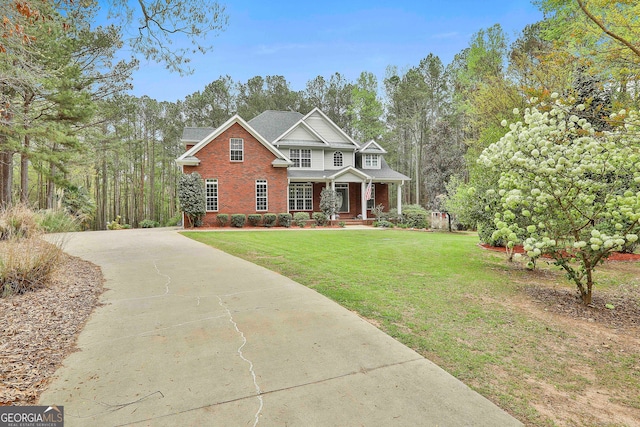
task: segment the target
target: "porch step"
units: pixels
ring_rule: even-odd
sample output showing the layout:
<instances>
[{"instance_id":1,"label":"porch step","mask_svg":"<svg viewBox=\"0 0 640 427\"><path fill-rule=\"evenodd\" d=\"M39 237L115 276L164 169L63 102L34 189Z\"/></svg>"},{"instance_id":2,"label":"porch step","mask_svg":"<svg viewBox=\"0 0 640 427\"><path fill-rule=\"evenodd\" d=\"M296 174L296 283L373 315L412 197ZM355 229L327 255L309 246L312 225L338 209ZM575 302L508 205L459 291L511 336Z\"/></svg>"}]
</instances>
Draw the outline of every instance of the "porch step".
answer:
<instances>
[{"instance_id":1,"label":"porch step","mask_svg":"<svg viewBox=\"0 0 640 427\"><path fill-rule=\"evenodd\" d=\"M376 219L365 219L367 220L359 219L351 219L342 218L331 221L331 225L339 225L339 223L344 222L345 226L362 225L366 225L371 226L375 220Z\"/></svg>"}]
</instances>

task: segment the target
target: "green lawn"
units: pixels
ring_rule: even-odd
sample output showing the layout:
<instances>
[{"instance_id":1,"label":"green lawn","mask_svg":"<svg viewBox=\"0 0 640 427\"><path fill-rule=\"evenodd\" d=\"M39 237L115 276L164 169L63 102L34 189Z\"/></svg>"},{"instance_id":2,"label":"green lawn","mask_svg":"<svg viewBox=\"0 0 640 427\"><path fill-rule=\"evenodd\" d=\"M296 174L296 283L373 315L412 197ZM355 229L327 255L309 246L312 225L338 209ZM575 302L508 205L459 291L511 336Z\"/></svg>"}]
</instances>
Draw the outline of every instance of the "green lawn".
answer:
<instances>
[{"instance_id":1,"label":"green lawn","mask_svg":"<svg viewBox=\"0 0 640 427\"><path fill-rule=\"evenodd\" d=\"M427 357L529 425L595 425L587 407L583 408L586 414L552 415L543 410L551 387L555 398L576 399L591 388L613 390L618 403L634 411L640 409L640 397L628 390L640 389L640 351L633 354L603 353L584 354L585 338L581 332L543 317L534 317L517 302L527 301L523 289L532 274L508 264L503 256L480 249L475 234L426 233L397 230L284 230L264 232L184 232L187 236L275 271L318 291L373 322L390 335ZM558 286L570 286L558 273L548 271ZM609 273L607 281L614 284L615 278Z\"/></svg>"}]
</instances>

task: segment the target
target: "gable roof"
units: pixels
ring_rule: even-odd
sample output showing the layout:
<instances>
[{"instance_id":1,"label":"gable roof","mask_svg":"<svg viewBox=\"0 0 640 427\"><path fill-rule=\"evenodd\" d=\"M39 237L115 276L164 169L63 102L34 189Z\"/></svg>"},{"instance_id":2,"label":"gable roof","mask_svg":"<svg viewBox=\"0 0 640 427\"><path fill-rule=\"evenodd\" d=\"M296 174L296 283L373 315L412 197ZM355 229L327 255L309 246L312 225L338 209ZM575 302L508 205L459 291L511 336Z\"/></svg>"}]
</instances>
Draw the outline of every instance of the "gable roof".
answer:
<instances>
[{"instance_id":1,"label":"gable roof","mask_svg":"<svg viewBox=\"0 0 640 427\"><path fill-rule=\"evenodd\" d=\"M271 142L278 146L281 144L286 145L290 142L287 141L282 141L282 139L299 127L302 127L313 135L318 138L319 141L333 148L352 148L359 149L359 144L348 135L317 107L305 115L298 113L299 119L291 124L288 128L281 127L282 132L274 137ZM326 138L308 122L309 118L316 115L320 116L334 132L342 137L347 142L342 142L330 141ZM293 115L289 116L292 120ZM271 111L270 113L279 113Z\"/></svg>"},{"instance_id":2,"label":"gable roof","mask_svg":"<svg viewBox=\"0 0 640 427\"><path fill-rule=\"evenodd\" d=\"M352 144L357 148L359 148L359 144L341 128L335 123L324 113L320 109L316 107L310 112L302 119L306 121L308 118L316 114L320 115L336 132L345 138L347 142Z\"/></svg>"},{"instance_id":3,"label":"gable roof","mask_svg":"<svg viewBox=\"0 0 640 427\"><path fill-rule=\"evenodd\" d=\"M186 142L196 142L196 143L200 141L215 130L215 128L205 127L185 127L182 134L181 141Z\"/></svg>"},{"instance_id":4,"label":"gable roof","mask_svg":"<svg viewBox=\"0 0 640 427\"><path fill-rule=\"evenodd\" d=\"M267 110L250 120L248 124L259 133L270 143L274 142L277 138L299 121L303 117L302 113L290 111L283 111Z\"/></svg>"},{"instance_id":5,"label":"gable roof","mask_svg":"<svg viewBox=\"0 0 640 427\"><path fill-rule=\"evenodd\" d=\"M386 150L373 140L371 140L365 144L360 148L359 152L362 153L382 154L386 154L387 152Z\"/></svg>"},{"instance_id":6,"label":"gable roof","mask_svg":"<svg viewBox=\"0 0 640 427\"><path fill-rule=\"evenodd\" d=\"M242 118L236 114L218 128L208 134L190 149L180 156L175 162L180 165L195 165L199 164L199 159L195 156L200 150L233 125L238 124L246 130L277 158L271 163L275 166L288 166L293 163L281 152L268 141Z\"/></svg>"},{"instance_id":7,"label":"gable roof","mask_svg":"<svg viewBox=\"0 0 640 427\"><path fill-rule=\"evenodd\" d=\"M283 141L282 139L286 137L290 134L295 130L302 127L304 131L314 137L318 140L320 145L325 146L330 146L329 142L323 137L314 129L303 120L301 119L274 140L277 147L281 143L285 145L291 141Z\"/></svg>"}]
</instances>

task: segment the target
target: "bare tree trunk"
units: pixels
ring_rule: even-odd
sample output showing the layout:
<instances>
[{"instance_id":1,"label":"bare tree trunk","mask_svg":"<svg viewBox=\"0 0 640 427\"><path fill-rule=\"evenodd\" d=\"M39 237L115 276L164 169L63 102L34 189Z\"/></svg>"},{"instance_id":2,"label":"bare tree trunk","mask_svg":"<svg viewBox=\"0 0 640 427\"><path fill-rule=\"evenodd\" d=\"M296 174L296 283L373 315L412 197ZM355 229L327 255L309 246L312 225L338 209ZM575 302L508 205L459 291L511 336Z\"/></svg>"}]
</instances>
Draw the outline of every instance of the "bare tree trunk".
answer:
<instances>
[{"instance_id":1,"label":"bare tree trunk","mask_svg":"<svg viewBox=\"0 0 640 427\"><path fill-rule=\"evenodd\" d=\"M46 201L46 209L50 209L54 208L54 204L55 184L53 178L56 172L56 166L51 162L50 167L49 177L47 178Z\"/></svg>"},{"instance_id":2,"label":"bare tree trunk","mask_svg":"<svg viewBox=\"0 0 640 427\"><path fill-rule=\"evenodd\" d=\"M0 207L6 208L12 205L12 190L13 168L13 153L8 151L2 151L0 154L0 177L1 181L0 190Z\"/></svg>"},{"instance_id":3,"label":"bare tree trunk","mask_svg":"<svg viewBox=\"0 0 640 427\"><path fill-rule=\"evenodd\" d=\"M28 152L30 144L30 139L29 135L25 135L24 138L23 152L21 154L20 185L20 201L25 204L28 203L28 178L29 156Z\"/></svg>"}]
</instances>

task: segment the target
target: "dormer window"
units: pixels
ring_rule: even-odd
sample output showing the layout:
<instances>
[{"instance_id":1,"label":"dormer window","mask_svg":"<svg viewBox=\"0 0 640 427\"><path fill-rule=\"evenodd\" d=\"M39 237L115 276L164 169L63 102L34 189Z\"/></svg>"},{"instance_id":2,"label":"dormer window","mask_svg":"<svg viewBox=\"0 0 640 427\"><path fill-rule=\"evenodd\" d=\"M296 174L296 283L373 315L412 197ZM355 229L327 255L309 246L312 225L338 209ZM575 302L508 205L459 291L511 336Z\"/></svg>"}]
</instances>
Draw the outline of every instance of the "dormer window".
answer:
<instances>
[{"instance_id":1,"label":"dormer window","mask_svg":"<svg viewBox=\"0 0 640 427\"><path fill-rule=\"evenodd\" d=\"M364 154L364 168L379 168L380 166L379 159L379 155L375 154Z\"/></svg>"},{"instance_id":2,"label":"dormer window","mask_svg":"<svg viewBox=\"0 0 640 427\"><path fill-rule=\"evenodd\" d=\"M343 153L338 151L334 153L333 158L334 167L342 167L343 165Z\"/></svg>"}]
</instances>

